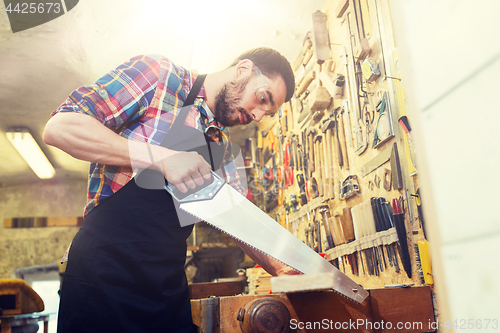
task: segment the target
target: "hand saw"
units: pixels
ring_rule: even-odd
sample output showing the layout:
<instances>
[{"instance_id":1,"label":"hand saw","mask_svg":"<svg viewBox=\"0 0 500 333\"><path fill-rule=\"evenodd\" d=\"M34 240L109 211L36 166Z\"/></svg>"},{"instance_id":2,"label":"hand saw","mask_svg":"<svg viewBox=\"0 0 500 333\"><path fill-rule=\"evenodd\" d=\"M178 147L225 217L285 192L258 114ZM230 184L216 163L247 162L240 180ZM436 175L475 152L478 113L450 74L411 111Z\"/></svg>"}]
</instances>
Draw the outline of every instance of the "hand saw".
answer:
<instances>
[{"instance_id":1,"label":"hand saw","mask_svg":"<svg viewBox=\"0 0 500 333\"><path fill-rule=\"evenodd\" d=\"M368 296L368 292L307 246L296 237L226 183L216 173L212 172L213 180L210 184L195 192L190 192L186 195L177 190L174 185L168 184L165 188L179 204L179 208L237 239L292 268L304 274L325 273L332 273L335 280L333 290L360 304Z\"/></svg>"}]
</instances>

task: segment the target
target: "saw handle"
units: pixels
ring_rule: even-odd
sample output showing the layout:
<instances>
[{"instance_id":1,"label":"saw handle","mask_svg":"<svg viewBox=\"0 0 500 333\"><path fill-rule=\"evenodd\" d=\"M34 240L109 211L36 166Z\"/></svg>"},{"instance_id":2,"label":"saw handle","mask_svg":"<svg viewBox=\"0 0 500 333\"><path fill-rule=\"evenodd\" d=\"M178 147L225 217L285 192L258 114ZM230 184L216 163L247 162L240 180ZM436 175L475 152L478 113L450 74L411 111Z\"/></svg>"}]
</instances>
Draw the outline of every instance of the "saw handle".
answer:
<instances>
[{"instance_id":1,"label":"saw handle","mask_svg":"<svg viewBox=\"0 0 500 333\"><path fill-rule=\"evenodd\" d=\"M209 200L213 198L226 182L217 174L211 170L211 180L205 180L205 183L201 186L199 186L194 189L190 189L184 194L173 185L167 183L164 188L178 203L185 203L189 202L198 201Z\"/></svg>"}]
</instances>

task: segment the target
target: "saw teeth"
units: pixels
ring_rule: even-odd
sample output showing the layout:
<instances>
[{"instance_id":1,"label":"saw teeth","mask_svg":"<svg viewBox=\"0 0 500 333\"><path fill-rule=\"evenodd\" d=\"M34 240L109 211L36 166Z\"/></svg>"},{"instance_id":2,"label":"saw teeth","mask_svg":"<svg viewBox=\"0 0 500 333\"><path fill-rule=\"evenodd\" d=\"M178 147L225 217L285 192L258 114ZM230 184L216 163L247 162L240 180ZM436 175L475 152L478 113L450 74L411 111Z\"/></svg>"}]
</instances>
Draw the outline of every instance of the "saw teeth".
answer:
<instances>
[{"instance_id":1,"label":"saw teeth","mask_svg":"<svg viewBox=\"0 0 500 333\"><path fill-rule=\"evenodd\" d=\"M303 274L301 271L279 260L259 249L240 239L229 234L223 230L209 222L203 220L203 219L196 215L182 208L179 209L181 209L185 212L194 217L203 221L218 230L241 242L252 248L277 261L288 267L289 267Z\"/></svg>"},{"instance_id":2,"label":"saw teeth","mask_svg":"<svg viewBox=\"0 0 500 333\"><path fill-rule=\"evenodd\" d=\"M180 207L179 208L181 209L185 212L194 217L203 221L211 226L216 229L245 244L250 247L279 262L286 266L291 268L303 274L303 272L271 256L265 252L234 236L226 232L220 228L208 222L196 215ZM361 303L345 295L334 289L330 289L332 290L336 293L344 297L349 300L359 304L361 304ZM358 285L361 287L359 284Z\"/></svg>"}]
</instances>

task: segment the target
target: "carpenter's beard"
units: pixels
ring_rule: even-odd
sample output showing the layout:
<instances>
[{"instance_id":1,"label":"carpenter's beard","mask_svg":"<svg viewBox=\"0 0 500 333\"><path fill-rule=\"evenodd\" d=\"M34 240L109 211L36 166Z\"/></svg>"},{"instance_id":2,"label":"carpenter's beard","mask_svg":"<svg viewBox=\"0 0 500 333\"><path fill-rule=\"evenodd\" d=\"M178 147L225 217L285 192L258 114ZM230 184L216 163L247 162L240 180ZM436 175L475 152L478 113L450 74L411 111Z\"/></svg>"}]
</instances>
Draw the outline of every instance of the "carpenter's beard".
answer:
<instances>
[{"instance_id":1,"label":"carpenter's beard","mask_svg":"<svg viewBox=\"0 0 500 333\"><path fill-rule=\"evenodd\" d=\"M246 118L246 122L243 124L247 124L252 121L252 117L244 108L240 106L241 98L247 85L250 80L250 76L239 81L232 81L228 83L225 83L215 98L215 118L224 126L232 126L241 124L239 116L240 112L244 114Z\"/></svg>"}]
</instances>

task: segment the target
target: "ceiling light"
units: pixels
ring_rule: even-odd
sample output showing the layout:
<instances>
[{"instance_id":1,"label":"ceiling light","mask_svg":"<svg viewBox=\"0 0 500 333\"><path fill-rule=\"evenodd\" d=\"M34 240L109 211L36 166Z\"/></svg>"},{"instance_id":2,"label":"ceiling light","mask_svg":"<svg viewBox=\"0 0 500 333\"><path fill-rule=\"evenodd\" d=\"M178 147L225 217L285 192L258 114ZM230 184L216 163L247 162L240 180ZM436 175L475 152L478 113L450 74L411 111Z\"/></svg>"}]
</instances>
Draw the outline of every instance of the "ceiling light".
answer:
<instances>
[{"instance_id":1,"label":"ceiling light","mask_svg":"<svg viewBox=\"0 0 500 333\"><path fill-rule=\"evenodd\" d=\"M8 131L6 135L9 140L24 159L39 178L44 179L52 178L55 174L55 170L33 137L26 128L15 128Z\"/></svg>"}]
</instances>

